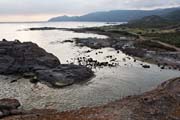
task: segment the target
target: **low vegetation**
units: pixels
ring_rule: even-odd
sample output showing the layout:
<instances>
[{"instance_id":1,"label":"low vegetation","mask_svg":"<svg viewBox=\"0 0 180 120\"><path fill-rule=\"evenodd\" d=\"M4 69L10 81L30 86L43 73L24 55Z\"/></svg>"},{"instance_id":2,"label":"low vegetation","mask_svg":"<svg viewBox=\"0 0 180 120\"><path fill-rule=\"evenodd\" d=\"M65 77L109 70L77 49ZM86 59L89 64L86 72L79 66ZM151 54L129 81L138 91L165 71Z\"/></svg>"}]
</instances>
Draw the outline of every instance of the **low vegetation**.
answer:
<instances>
[{"instance_id":1,"label":"low vegetation","mask_svg":"<svg viewBox=\"0 0 180 120\"><path fill-rule=\"evenodd\" d=\"M144 35L144 36L153 38L154 40L158 40L175 46L178 47L180 47L180 32L170 32L168 33L149 33Z\"/></svg>"},{"instance_id":2,"label":"low vegetation","mask_svg":"<svg viewBox=\"0 0 180 120\"><path fill-rule=\"evenodd\" d=\"M168 47L162 45L156 42L148 40L144 41L142 41L135 43L135 46L138 48L143 48L152 50L157 51L177 51L175 49Z\"/></svg>"}]
</instances>

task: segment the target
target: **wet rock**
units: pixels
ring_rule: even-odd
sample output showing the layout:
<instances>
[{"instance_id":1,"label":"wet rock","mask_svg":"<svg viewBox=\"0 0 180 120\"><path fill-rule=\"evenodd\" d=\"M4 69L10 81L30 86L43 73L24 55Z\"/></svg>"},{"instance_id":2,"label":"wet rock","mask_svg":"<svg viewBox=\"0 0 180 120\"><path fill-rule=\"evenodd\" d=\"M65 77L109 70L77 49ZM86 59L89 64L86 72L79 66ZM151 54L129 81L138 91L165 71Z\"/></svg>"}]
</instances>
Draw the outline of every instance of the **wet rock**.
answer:
<instances>
[{"instance_id":1,"label":"wet rock","mask_svg":"<svg viewBox=\"0 0 180 120\"><path fill-rule=\"evenodd\" d=\"M13 115L17 115L18 113L18 115L22 114L23 111L17 109L21 106L21 105L19 101L15 99L12 99L7 98L3 99L0 99L0 119L7 116Z\"/></svg>"},{"instance_id":2,"label":"wet rock","mask_svg":"<svg viewBox=\"0 0 180 120\"><path fill-rule=\"evenodd\" d=\"M93 72L88 68L84 66L71 65L67 65L63 64L55 68L51 69L44 70L40 70L36 71L37 79L39 81L44 82L48 85L52 87L58 87L56 88L67 86L72 84L75 83L83 81L90 79L93 75Z\"/></svg>"},{"instance_id":3,"label":"wet rock","mask_svg":"<svg viewBox=\"0 0 180 120\"><path fill-rule=\"evenodd\" d=\"M38 83L39 82L36 75L35 77L34 75L34 77L30 79L30 82L34 84Z\"/></svg>"},{"instance_id":4,"label":"wet rock","mask_svg":"<svg viewBox=\"0 0 180 120\"><path fill-rule=\"evenodd\" d=\"M113 56L111 54L110 56L106 56L106 58L108 58L112 59Z\"/></svg>"},{"instance_id":5,"label":"wet rock","mask_svg":"<svg viewBox=\"0 0 180 120\"><path fill-rule=\"evenodd\" d=\"M85 53L89 53L93 50L88 50L86 51L85 52Z\"/></svg>"},{"instance_id":6,"label":"wet rock","mask_svg":"<svg viewBox=\"0 0 180 120\"><path fill-rule=\"evenodd\" d=\"M0 118L3 117L3 112L0 111Z\"/></svg>"},{"instance_id":7,"label":"wet rock","mask_svg":"<svg viewBox=\"0 0 180 120\"><path fill-rule=\"evenodd\" d=\"M11 80L10 84L11 83L14 83L18 81L16 80Z\"/></svg>"},{"instance_id":8,"label":"wet rock","mask_svg":"<svg viewBox=\"0 0 180 120\"><path fill-rule=\"evenodd\" d=\"M75 43L79 46L86 46L93 49L98 49L108 47L112 46L111 45L111 44L108 39L104 39L92 38L75 38Z\"/></svg>"},{"instance_id":9,"label":"wet rock","mask_svg":"<svg viewBox=\"0 0 180 120\"><path fill-rule=\"evenodd\" d=\"M73 40L66 40L62 42L60 43L73 43Z\"/></svg>"},{"instance_id":10,"label":"wet rock","mask_svg":"<svg viewBox=\"0 0 180 120\"><path fill-rule=\"evenodd\" d=\"M19 101L15 99L10 99L6 98L8 99L4 98L6 99L1 99L0 102L0 110L14 109L18 109L17 108L21 106L19 105L21 105Z\"/></svg>"},{"instance_id":11,"label":"wet rock","mask_svg":"<svg viewBox=\"0 0 180 120\"><path fill-rule=\"evenodd\" d=\"M4 42L8 41L6 39L2 39L3 43Z\"/></svg>"},{"instance_id":12,"label":"wet rock","mask_svg":"<svg viewBox=\"0 0 180 120\"><path fill-rule=\"evenodd\" d=\"M32 31L41 30L58 30L58 28L54 27L42 27L38 28L29 28L28 30Z\"/></svg>"},{"instance_id":13,"label":"wet rock","mask_svg":"<svg viewBox=\"0 0 180 120\"><path fill-rule=\"evenodd\" d=\"M162 66L161 69L165 69L165 66Z\"/></svg>"},{"instance_id":14,"label":"wet rock","mask_svg":"<svg viewBox=\"0 0 180 120\"><path fill-rule=\"evenodd\" d=\"M30 73L24 73L23 76L25 78L32 78L36 75L32 72L28 72Z\"/></svg>"},{"instance_id":15,"label":"wet rock","mask_svg":"<svg viewBox=\"0 0 180 120\"><path fill-rule=\"evenodd\" d=\"M150 68L150 65L142 65L143 68Z\"/></svg>"},{"instance_id":16,"label":"wet rock","mask_svg":"<svg viewBox=\"0 0 180 120\"><path fill-rule=\"evenodd\" d=\"M49 85L56 87L60 87L69 85L79 81L83 81L88 79L93 76L93 72L88 68L84 66L68 65L61 65L59 59L55 56L52 54L48 53L37 45L33 43L29 42L27 42L21 43L21 42L17 40L15 41L0 41L0 74L6 74L4 75L11 74L15 74L22 75L22 77L30 79L30 82L34 83L41 82L43 81ZM18 81L16 80L12 81L10 82L12 83ZM80 58L83 59L85 58Z\"/></svg>"},{"instance_id":17,"label":"wet rock","mask_svg":"<svg viewBox=\"0 0 180 120\"><path fill-rule=\"evenodd\" d=\"M39 47L35 44L30 42L26 42L22 43L18 41L0 41L0 74L15 74L19 73L32 72L37 69L51 68L55 67L60 64L58 58L51 54L46 52L45 50Z\"/></svg>"},{"instance_id":18,"label":"wet rock","mask_svg":"<svg viewBox=\"0 0 180 120\"><path fill-rule=\"evenodd\" d=\"M142 58L145 56L147 51L137 48L126 48L121 50L126 54L131 55L129 56L134 56Z\"/></svg>"}]
</instances>

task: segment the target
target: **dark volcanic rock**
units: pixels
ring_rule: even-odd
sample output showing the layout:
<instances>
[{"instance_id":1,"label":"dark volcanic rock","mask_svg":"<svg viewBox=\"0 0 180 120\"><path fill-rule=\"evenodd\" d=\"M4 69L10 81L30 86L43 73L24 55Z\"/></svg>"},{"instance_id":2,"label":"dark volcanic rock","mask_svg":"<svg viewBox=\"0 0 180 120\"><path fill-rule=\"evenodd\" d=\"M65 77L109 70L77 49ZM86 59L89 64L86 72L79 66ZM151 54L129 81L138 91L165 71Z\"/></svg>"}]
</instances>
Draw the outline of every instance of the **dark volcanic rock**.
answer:
<instances>
[{"instance_id":1,"label":"dark volcanic rock","mask_svg":"<svg viewBox=\"0 0 180 120\"><path fill-rule=\"evenodd\" d=\"M63 64L55 68L51 69L44 70L40 70L36 71L37 76L37 80L43 82L44 82L51 86L52 87L62 87L70 85L74 83L76 83L78 82L87 80L93 76L93 72L88 68L84 66L73 65L69 65Z\"/></svg>"},{"instance_id":2,"label":"dark volcanic rock","mask_svg":"<svg viewBox=\"0 0 180 120\"><path fill-rule=\"evenodd\" d=\"M144 49L134 48L126 48L121 50L126 54L131 55L129 56L134 56L143 58L147 52L148 51L142 50Z\"/></svg>"},{"instance_id":3,"label":"dark volcanic rock","mask_svg":"<svg viewBox=\"0 0 180 120\"><path fill-rule=\"evenodd\" d=\"M64 40L64 41L60 43L73 43L75 41L71 40Z\"/></svg>"},{"instance_id":4,"label":"dark volcanic rock","mask_svg":"<svg viewBox=\"0 0 180 120\"><path fill-rule=\"evenodd\" d=\"M29 42L20 43L19 41L0 41L0 74L14 74L18 73L31 72L37 69L51 68L55 67L60 64L58 58L51 54L46 52L45 50L39 47L36 44Z\"/></svg>"},{"instance_id":5,"label":"dark volcanic rock","mask_svg":"<svg viewBox=\"0 0 180 120\"><path fill-rule=\"evenodd\" d=\"M85 46L89 47L93 49L98 49L106 47L110 47L111 45L111 44L108 39L104 39L92 38L75 38L75 43L80 46Z\"/></svg>"},{"instance_id":6,"label":"dark volcanic rock","mask_svg":"<svg viewBox=\"0 0 180 120\"><path fill-rule=\"evenodd\" d=\"M26 78L30 78L32 83L37 83L38 81L48 83L48 85L50 85L54 87L61 87L69 85L74 83L77 82L86 80L93 76L93 72L88 68L84 66L70 65L61 65L60 62L57 57L52 54L48 53L43 49L39 47L35 44L30 42L26 42L22 43L18 41L14 41L10 42L6 41L1 41L0 44L0 74L19 74ZM14 82L16 81L11 81Z\"/></svg>"},{"instance_id":7,"label":"dark volcanic rock","mask_svg":"<svg viewBox=\"0 0 180 120\"><path fill-rule=\"evenodd\" d=\"M20 105L19 101L15 99L1 99L0 102L0 110L5 109L15 109L19 107Z\"/></svg>"},{"instance_id":8,"label":"dark volcanic rock","mask_svg":"<svg viewBox=\"0 0 180 120\"><path fill-rule=\"evenodd\" d=\"M148 65L142 65L143 68L150 68L150 66Z\"/></svg>"},{"instance_id":9,"label":"dark volcanic rock","mask_svg":"<svg viewBox=\"0 0 180 120\"><path fill-rule=\"evenodd\" d=\"M20 107L20 105L21 105L19 101L15 99L1 99L0 102L0 118L11 115L20 114L20 110L19 112L18 107Z\"/></svg>"}]
</instances>

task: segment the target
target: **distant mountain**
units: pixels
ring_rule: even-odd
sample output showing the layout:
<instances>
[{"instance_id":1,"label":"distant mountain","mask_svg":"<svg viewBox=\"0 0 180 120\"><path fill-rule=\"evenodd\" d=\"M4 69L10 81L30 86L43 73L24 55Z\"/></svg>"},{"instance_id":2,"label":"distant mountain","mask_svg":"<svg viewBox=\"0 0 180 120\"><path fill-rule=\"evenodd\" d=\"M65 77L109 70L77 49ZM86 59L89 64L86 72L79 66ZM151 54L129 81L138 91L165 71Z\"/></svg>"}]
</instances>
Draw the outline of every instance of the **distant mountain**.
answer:
<instances>
[{"instance_id":1,"label":"distant mountain","mask_svg":"<svg viewBox=\"0 0 180 120\"><path fill-rule=\"evenodd\" d=\"M150 15L152 16L147 16L140 19L129 21L129 24L128 22L127 26L134 27L144 27L142 28L147 27L161 27L169 24L169 20L163 17L156 15Z\"/></svg>"},{"instance_id":2,"label":"distant mountain","mask_svg":"<svg viewBox=\"0 0 180 120\"><path fill-rule=\"evenodd\" d=\"M176 11L172 11L164 15L160 16L156 15L146 16L142 18L134 20L129 21L129 24L128 22L127 26L136 27L163 27L165 26L179 24L180 22L180 10L174 10Z\"/></svg>"},{"instance_id":3,"label":"distant mountain","mask_svg":"<svg viewBox=\"0 0 180 120\"><path fill-rule=\"evenodd\" d=\"M53 22L60 21L89 21L106 22L128 22L128 21L142 18L146 16L156 15L161 16L165 16L167 14L177 10L180 10L180 7L176 8L171 8L163 9L149 10L118 10L103 12L97 12L91 13L81 16L75 16L71 17L67 16L63 16L51 18L49 21Z\"/></svg>"},{"instance_id":4,"label":"distant mountain","mask_svg":"<svg viewBox=\"0 0 180 120\"><path fill-rule=\"evenodd\" d=\"M164 17L170 21L175 22L180 22L180 9L178 10L176 10L171 12Z\"/></svg>"}]
</instances>

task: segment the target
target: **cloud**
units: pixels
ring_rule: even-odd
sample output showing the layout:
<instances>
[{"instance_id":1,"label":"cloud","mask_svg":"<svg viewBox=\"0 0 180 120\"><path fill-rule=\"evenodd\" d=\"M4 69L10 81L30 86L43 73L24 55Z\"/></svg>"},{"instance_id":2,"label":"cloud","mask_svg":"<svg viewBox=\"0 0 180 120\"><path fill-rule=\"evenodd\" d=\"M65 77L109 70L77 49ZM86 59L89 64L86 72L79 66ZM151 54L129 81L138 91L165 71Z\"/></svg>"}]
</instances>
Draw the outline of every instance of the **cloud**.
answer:
<instances>
[{"instance_id":1,"label":"cloud","mask_svg":"<svg viewBox=\"0 0 180 120\"><path fill-rule=\"evenodd\" d=\"M0 15L7 15L5 14L11 15L15 15L22 14L20 15L47 14L72 14L70 15L77 14L82 14L95 11L111 10L118 9L146 9L163 8L167 7L180 6L180 0L0 0L0 6L1 10L0 11Z\"/></svg>"}]
</instances>

